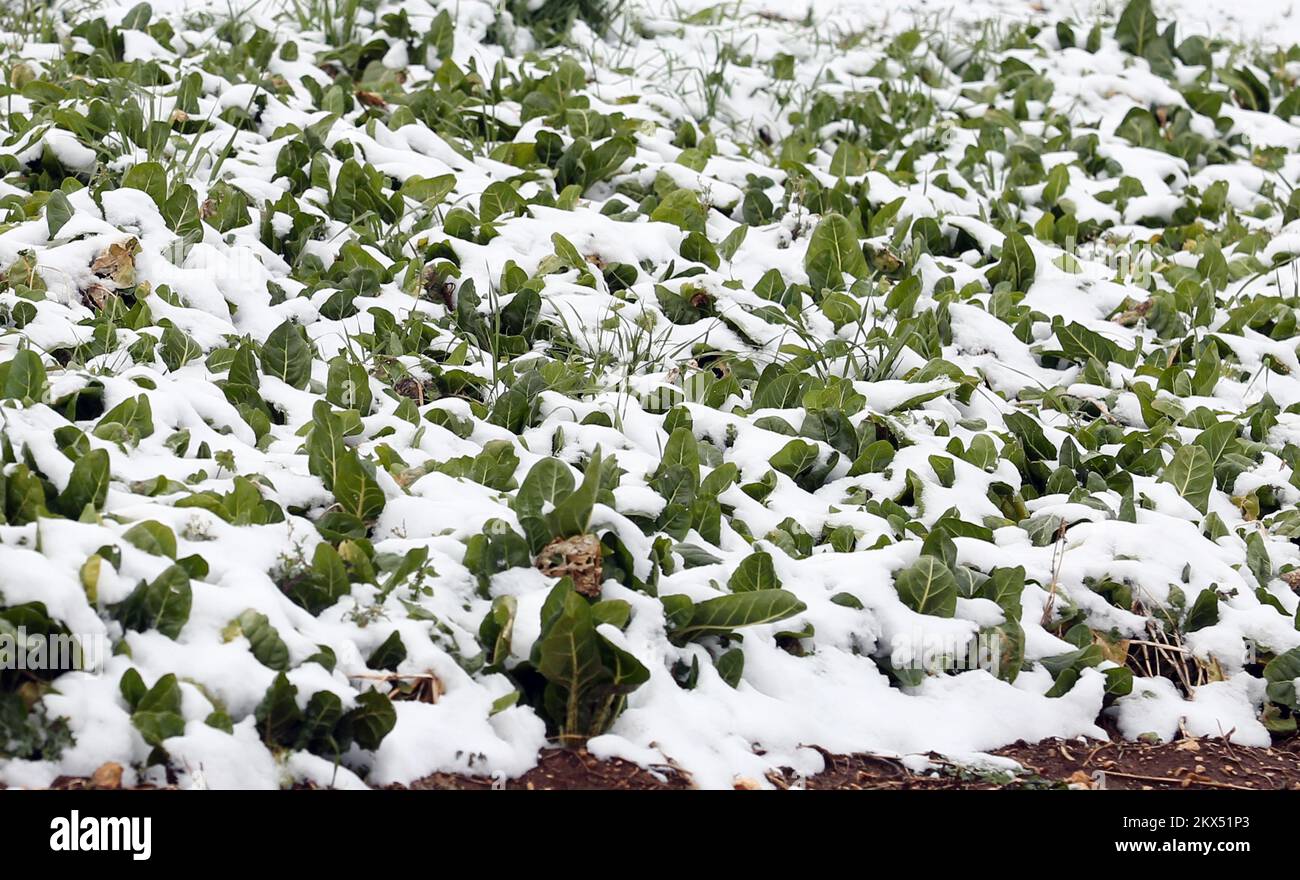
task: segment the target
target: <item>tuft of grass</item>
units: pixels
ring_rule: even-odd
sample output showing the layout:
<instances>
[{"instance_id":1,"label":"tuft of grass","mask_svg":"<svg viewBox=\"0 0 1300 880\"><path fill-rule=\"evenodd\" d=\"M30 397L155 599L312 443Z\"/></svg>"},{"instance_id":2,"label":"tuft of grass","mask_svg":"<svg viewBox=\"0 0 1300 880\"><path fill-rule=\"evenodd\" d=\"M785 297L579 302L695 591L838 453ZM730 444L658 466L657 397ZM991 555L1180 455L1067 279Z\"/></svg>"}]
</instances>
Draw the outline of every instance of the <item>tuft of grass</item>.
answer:
<instances>
[{"instance_id":1,"label":"tuft of grass","mask_svg":"<svg viewBox=\"0 0 1300 880\"><path fill-rule=\"evenodd\" d=\"M509 0L509 10L517 26L528 29L540 47L547 48L561 44L566 40L575 22L581 19L595 34L602 35L607 32L625 4L625 0L546 0L539 6L526 0Z\"/></svg>"}]
</instances>

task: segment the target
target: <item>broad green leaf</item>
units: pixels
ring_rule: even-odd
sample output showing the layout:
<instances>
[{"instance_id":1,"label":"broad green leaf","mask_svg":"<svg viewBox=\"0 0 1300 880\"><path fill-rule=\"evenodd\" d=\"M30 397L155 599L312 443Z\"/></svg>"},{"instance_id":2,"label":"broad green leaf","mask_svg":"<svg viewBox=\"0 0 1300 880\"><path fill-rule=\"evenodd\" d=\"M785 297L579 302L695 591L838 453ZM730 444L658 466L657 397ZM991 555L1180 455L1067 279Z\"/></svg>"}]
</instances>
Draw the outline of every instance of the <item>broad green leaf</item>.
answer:
<instances>
[{"instance_id":1,"label":"broad green leaf","mask_svg":"<svg viewBox=\"0 0 1300 880\"><path fill-rule=\"evenodd\" d=\"M990 279L995 283L1008 283L1014 290L1027 291L1036 277L1037 267L1033 252L1023 235L1017 232L1007 234L1003 243L1000 259L990 274Z\"/></svg>"},{"instance_id":2,"label":"broad green leaf","mask_svg":"<svg viewBox=\"0 0 1300 880\"><path fill-rule=\"evenodd\" d=\"M371 669L395 671L402 661L406 659L408 653L398 630L394 629L390 634L370 655L366 660L366 666Z\"/></svg>"},{"instance_id":3,"label":"broad green leaf","mask_svg":"<svg viewBox=\"0 0 1300 880\"><path fill-rule=\"evenodd\" d=\"M675 190L666 196L651 214L651 221L671 223L688 232L705 233L706 213L697 194L690 190L682 188Z\"/></svg>"},{"instance_id":4,"label":"broad green leaf","mask_svg":"<svg viewBox=\"0 0 1300 880\"><path fill-rule=\"evenodd\" d=\"M1300 677L1300 646L1275 657L1266 664L1263 673L1266 683L1266 692L1270 701L1288 706L1294 711L1300 711L1300 700L1297 696L1296 682Z\"/></svg>"},{"instance_id":5,"label":"broad green leaf","mask_svg":"<svg viewBox=\"0 0 1300 880\"><path fill-rule=\"evenodd\" d=\"M345 356L337 356L329 362L326 387L326 400L340 408L357 410L362 416L368 415L371 409L372 397L368 374L364 366Z\"/></svg>"},{"instance_id":6,"label":"broad green leaf","mask_svg":"<svg viewBox=\"0 0 1300 880\"><path fill-rule=\"evenodd\" d=\"M1160 481L1172 484L1177 491L1202 514L1206 513L1210 493L1214 485L1214 464L1210 454L1202 445L1190 444L1179 448L1161 474Z\"/></svg>"},{"instance_id":7,"label":"broad green leaf","mask_svg":"<svg viewBox=\"0 0 1300 880\"><path fill-rule=\"evenodd\" d=\"M60 190L52 190L46 203L45 210L48 236L52 240L56 238L58 233L73 216L74 211L66 195Z\"/></svg>"},{"instance_id":8,"label":"broad green leaf","mask_svg":"<svg viewBox=\"0 0 1300 880\"><path fill-rule=\"evenodd\" d=\"M691 476L692 488L697 487L699 483L699 447L692 430L686 427L679 427L672 432L665 447L660 466L660 473L674 466L682 467Z\"/></svg>"},{"instance_id":9,"label":"broad green leaf","mask_svg":"<svg viewBox=\"0 0 1300 880\"><path fill-rule=\"evenodd\" d=\"M828 213L819 221L810 238L804 262L810 285L816 292L824 288L839 289L847 283L845 276L864 279L869 273L861 247L851 223L842 214Z\"/></svg>"},{"instance_id":10,"label":"broad green leaf","mask_svg":"<svg viewBox=\"0 0 1300 880\"><path fill-rule=\"evenodd\" d=\"M568 465L554 458L544 458L534 464L515 495L514 510L536 553L549 537L543 512L546 504L555 505L574 491L575 481Z\"/></svg>"},{"instance_id":11,"label":"broad green leaf","mask_svg":"<svg viewBox=\"0 0 1300 880\"><path fill-rule=\"evenodd\" d=\"M184 731L184 719L181 714L182 696L178 681L174 674L169 673L159 678L153 687L139 696L130 720L148 744L157 747L167 738L182 735Z\"/></svg>"},{"instance_id":12,"label":"broad green leaf","mask_svg":"<svg viewBox=\"0 0 1300 880\"><path fill-rule=\"evenodd\" d=\"M877 440L867 445L852 465L848 475L852 477L872 473L881 473L892 461L896 452L895 448L886 440Z\"/></svg>"},{"instance_id":13,"label":"broad green leaf","mask_svg":"<svg viewBox=\"0 0 1300 880\"><path fill-rule=\"evenodd\" d=\"M271 625L267 616L249 608L239 615L237 623L240 630L250 643L252 654L260 663L276 671L287 671L289 667L289 653L286 645L275 628Z\"/></svg>"},{"instance_id":14,"label":"broad green leaf","mask_svg":"<svg viewBox=\"0 0 1300 880\"><path fill-rule=\"evenodd\" d=\"M175 559L178 550L176 537L172 529L159 521L147 520L135 524L123 533L123 539L134 546L148 553Z\"/></svg>"},{"instance_id":15,"label":"broad green leaf","mask_svg":"<svg viewBox=\"0 0 1300 880\"><path fill-rule=\"evenodd\" d=\"M777 589L781 588L781 582L776 574L771 554L761 551L756 551L745 558L732 575L728 583L733 593L762 590Z\"/></svg>"},{"instance_id":16,"label":"broad green leaf","mask_svg":"<svg viewBox=\"0 0 1300 880\"><path fill-rule=\"evenodd\" d=\"M593 453L587 464L584 479L577 489L558 502L554 509L544 516L551 537L570 537L585 534L590 521L592 511L600 492L601 474L601 454L598 447Z\"/></svg>"},{"instance_id":17,"label":"broad green leaf","mask_svg":"<svg viewBox=\"0 0 1300 880\"><path fill-rule=\"evenodd\" d=\"M21 402L42 402L47 384L47 373L40 356L30 349L22 349L14 354L13 358L8 363L8 368L4 375L3 390L3 397L7 399L15 399Z\"/></svg>"},{"instance_id":18,"label":"broad green leaf","mask_svg":"<svg viewBox=\"0 0 1300 880\"><path fill-rule=\"evenodd\" d=\"M88 505L97 511L102 509L106 498L110 477L110 460L108 452L102 449L96 449L85 454L79 458L74 466L67 485L56 501L56 506L63 515L74 519L80 517L83 511Z\"/></svg>"},{"instance_id":19,"label":"broad green leaf","mask_svg":"<svg viewBox=\"0 0 1300 880\"><path fill-rule=\"evenodd\" d=\"M143 393L135 397L127 399L103 415L92 432L96 437L117 442L122 438L133 443L152 435L155 429L151 404L148 396ZM120 426L120 430L114 429L115 425Z\"/></svg>"},{"instance_id":20,"label":"broad green leaf","mask_svg":"<svg viewBox=\"0 0 1300 880\"><path fill-rule=\"evenodd\" d=\"M997 567L990 570L988 579L979 586L978 596L996 602L1009 620L1019 620L1021 615L1021 597L1024 589L1026 573L1022 565L1017 567Z\"/></svg>"},{"instance_id":21,"label":"broad green leaf","mask_svg":"<svg viewBox=\"0 0 1300 880\"><path fill-rule=\"evenodd\" d=\"M303 714L296 701L297 688L288 679L284 672L279 672L255 709L254 713L257 729L267 744L289 745L295 741L297 730L302 720Z\"/></svg>"},{"instance_id":22,"label":"broad green leaf","mask_svg":"<svg viewBox=\"0 0 1300 880\"><path fill-rule=\"evenodd\" d=\"M126 188L133 188L148 193L160 209L166 203L168 190L168 178L166 170L161 164L154 162L144 162L135 165L126 172L122 179L122 186Z\"/></svg>"},{"instance_id":23,"label":"broad green leaf","mask_svg":"<svg viewBox=\"0 0 1300 880\"><path fill-rule=\"evenodd\" d=\"M764 589L716 597L694 605L688 622L671 630L670 637L677 644L711 635L727 633L742 627L773 623L789 618L806 610L806 605L791 593L780 589Z\"/></svg>"},{"instance_id":24,"label":"broad green leaf","mask_svg":"<svg viewBox=\"0 0 1300 880\"><path fill-rule=\"evenodd\" d=\"M715 667L720 677L726 683L733 688L737 688L743 675L744 667L744 653L742 648L734 647L722 653L715 661Z\"/></svg>"},{"instance_id":25,"label":"broad green leaf","mask_svg":"<svg viewBox=\"0 0 1300 880\"><path fill-rule=\"evenodd\" d=\"M914 564L898 572L895 577L894 585L900 599L915 612L941 617L954 617L958 593L956 581L952 573L943 563L931 556L921 556Z\"/></svg>"},{"instance_id":26,"label":"broad green leaf","mask_svg":"<svg viewBox=\"0 0 1300 880\"><path fill-rule=\"evenodd\" d=\"M124 627L141 633L153 629L172 639L177 638L189 617L192 599L192 594L188 573L180 565L172 564L151 582L141 582L125 600L112 608L114 615Z\"/></svg>"},{"instance_id":27,"label":"broad green leaf","mask_svg":"<svg viewBox=\"0 0 1300 880\"><path fill-rule=\"evenodd\" d=\"M1085 365L1089 358L1094 358L1102 364L1107 364L1113 361L1128 367L1134 366L1136 359L1136 352L1123 348L1113 341L1085 327L1076 321L1056 327L1056 335L1063 353L1072 360Z\"/></svg>"},{"instance_id":28,"label":"broad green leaf","mask_svg":"<svg viewBox=\"0 0 1300 880\"><path fill-rule=\"evenodd\" d=\"M1193 442L1203 448L1209 453L1211 466L1216 466L1233 444L1238 435L1238 426L1230 420L1213 424L1200 432Z\"/></svg>"},{"instance_id":29,"label":"broad green leaf","mask_svg":"<svg viewBox=\"0 0 1300 880\"><path fill-rule=\"evenodd\" d=\"M345 726L359 747L372 751L378 749L383 740L394 728L397 720L396 712L389 699L377 691L371 690L364 692L357 697L357 706L344 715L340 725Z\"/></svg>"},{"instance_id":30,"label":"broad green leaf","mask_svg":"<svg viewBox=\"0 0 1300 880\"><path fill-rule=\"evenodd\" d=\"M291 321L285 321L271 332L261 349L261 365L264 373L280 379L290 386L300 389L306 388L311 374L312 350L304 329Z\"/></svg>"}]
</instances>

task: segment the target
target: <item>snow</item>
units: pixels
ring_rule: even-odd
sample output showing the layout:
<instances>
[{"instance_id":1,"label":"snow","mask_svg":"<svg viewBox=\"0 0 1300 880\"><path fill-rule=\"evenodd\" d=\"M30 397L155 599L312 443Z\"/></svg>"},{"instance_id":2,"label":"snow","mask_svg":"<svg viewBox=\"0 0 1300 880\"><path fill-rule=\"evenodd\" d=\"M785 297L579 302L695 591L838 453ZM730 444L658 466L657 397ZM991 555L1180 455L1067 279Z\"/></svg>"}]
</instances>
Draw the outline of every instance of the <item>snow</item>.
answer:
<instances>
[{"instance_id":1,"label":"snow","mask_svg":"<svg viewBox=\"0 0 1300 880\"><path fill-rule=\"evenodd\" d=\"M530 277L554 261L558 233L587 260L540 283L542 319L572 326L585 389L540 393L538 418L517 436L461 396L421 402L413 425L380 370L397 363L421 378L461 371L495 394L508 390L491 358L445 328L421 350L366 361L375 404L345 444L371 462L390 452L423 476L376 467L386 504L367 535L378 555L427 549L430 569L421 589L364 584L316 615L295 604L276 582L325 540L313 524L336 499L309 469L303 437L329 384L328 361L376 330L378 308L403 322L444 318L442 303L409 295L401 275L356 300L357 314L331 318L326 304L346 279L314 277L313 259L328 269L362 225L329 217L319 179L296 195L322 227L292 260L279 248L294 232L294 216L268 208L291 189L275 164L287 124L304 128L325 118L302 79L333 84L310 60L325 44L282 19L280 41L295 33L302 60L271 60L288 85L278 94L207 70L198 104L215 129L174 139L205 145L189 157L173 142L158 159L204 203L222 179L247 194L250 215L222 233L207 224L181 255L173 225L148 193L130 187L68 193L74 213L53 239L36 213L0 225L0 261L5 269L30 252L45 288L33 319L0 337L0 361L26 346L41 354L52 386L42 403L0 405L0 431L59 491L68 487L74 463L50 438L69 421L51 403L96 382L107 409L142 394L152 406L154 433L126 446L86 431L88 448L108 452L113 480L96 521L50 518L0 526L0 609L36 601L72 631L108 637L122 648L100 673L65 672L42 701L75 737L56 759L0 758L0 783L34 787L117 760L135 781L161 778L117 683L132 668L150 685L169 673L181 680L183 733L164 742L182 788L279 788L299 781L354 789L408 783L437 771L507 778L526 772L553 740L535 708L501 703L516 687L505 673L474 668L479 628L495 597L518 600L509 664L527 662L554 579L523 565L479 581L465 547L493 519L523 531L511 493L431 468L504 439L519 457L516 482L547 454L577 467L598 447L624 471L619 487L594 505L591 530L620 538L640 579L659 569L653 524L668 503L651 485L669 435L650 397L714 354L752 354L759 369L841 341L865 344L867 328L896 329L883 288L857 297L866 330L837 326L808 299L779 326L757 313L777 306L753 292L768 269L801 283L815 219L802 204L758 226L719 268L682 279L684 231L671 223L602 214L620 185L677 185L704 195L714 244L738 227L749 175L765 175L780 193L789 173L754 145L760 128L779 141L795 128L768 72L780 53L795 57L794 87L809 94L872 93L888 81L887 39L920 22L959 36L998 16L1047 22L1078 16L1074 1L811 0L818 28L869 37L835 55L771 0L742 0L736 11L757 63L728 73L731 90L714 103L690 70L716 62L715 30L678 20L712 3L634 0L641 31L620 48L596 40L584 60L591 108L640 120L635 151L618 172L586 190L571 211L535 203L484 242L450 238L461 275L487 300L510 261ZM1174 217L1190 191L1227 181L1227 203L1244 216L1268 204L1267 187L1300 185L1300 167L1265 170L1241 146L1231 163L1197 164L1121 140L1114 132L1133 106L1187 107L1183 94L1109 41L1096 53L1061 48L1048 27L1030 49L1007 52L1053 80L1055 93L1028 103L1022 130L1047 139L1050 113L1060 113L1146 191L1121 208L1107 196L1115 181L1083 173L1073 147L1041 152L1044 167L1070 167L1061 205L1111 228L1074 273L1058 268L1066 249L1034 238L1037 278L1012 305L1027 315L1024 329L994 313L985 269L1007 242L984 194L955 168L978 134L951 121L987 109L949 69L935 75L944 128L906 176L887 164L847 178L871 210L901 199L897 222L929 217L968 253L917 259L917 309L935 309L940 278L978 292L945 300L942 359L978 382L966 401L950 377L911 379L928 359L909 348L890 369L869 377L844 355L817 364L863 399L852 425L906 438L886 469L858 474L843 454L815 490L782 473L764 501L750 493L790 438L765 417L802 425L808 403L750 410L748 391L714 406L688 401L694 434L739 476L718 498L726 512L715 541L693 528L682 542L705 548L717 561L661 572L653 595L607 579L601 597L630 603L630 623L600 631L650 670L610 729L587 742L594 755L683 768L701 787L726 788L780 766L815 774L822 749L915 756L932 751L969 760L1014 740L1106 735L1107 714L1124 737L1225 736L1242 745L1268 745L1262 680L1247 671L1255 646L1277 655L1300 646L1295 597L1275 576L1262 584L1249 567L1246 534L1261 534L1275 573L1300 565L1300 547L1244 515L1240 497L1271 485L1287 510L1300 498L1280 452L1300 438L1296 413L1279 413L1261 460L1209 499L1229 534L1211 541L1198 507L1153 475L1134 475L1134 517L1122 520L1114 486L1077 499L1064 490L1029 499L1030 516L1059 515L1071 528L1040 547L990 497L995 486L1021 487L1021 472L1005 457L986 468L954 457L952 485L943 485L932 457L981 433L1006 449L1009 417L1052 390L1104 404L1117 431L1149 430L1135 385L1160 382L1160 369L1106 363L1114 388L1069 361L1046 366L1039 353L1059 347L1052 319L1079 323L1126 349L1164 345L1151 328L1112 319L1153 292L1118 276L1103 252L1144 238L1136 225ZM951 618L919 613L899 598L893 578L922 551L918 529L900 535L878 505L910 491L909 472L924 483L911 523L926 530L952 509L968 524L992 523L993 541L955 537L958 563L976 569L1024 566L1024 670L1009 681L975 668L900 686L879 662L907 663L928 644L963 646L1007 617L990 599L961 596ZM440 691L433 702L395 700L396 726L372 754L354 745L337 764L303 750L268 748L253 716L276 675L229 626L247 608L265 615L285 644L299 709L321 690L337 694L346 711L378 680L366 660L395 631L408 650L395 675L434 675ZM447 204L421 229L412 210L362 249L387 269L442 241L447 206L478 207L489 184L514 178L522 193L551 192L553 171L527 173L418 120L394 130L352 112L325 135L321 169L336 187L344 141L392 187L416 177L456 176ZM1149 615L1218 592L1218 621L1185 635L1188 656L1223 673L1185 692L1167 678L1137 675L1131 695L1108 699L1103 667L1085 669L1062 696L1040 661L1076 649L1060 625L1069 607L1093 632L1144 639ZM792 619L744 628L744 673L734 688L717 671L709 646L670 641L662 597L723 597L731 572L756 549L772 554L779 579L806 607ZM1268 395L1283 409L1300 401L1300 364L1294 342L1248 328L1223 333L1223 308L1208 331L1236 358L1208 394L1161 393L1161 399L1236 416ZM276 417L261 438L222 390L208 354L247 339L262 342L287 319L300 323L319 352L306 389L263 374L257 391ZM179 558L201 555L209 571L191 578L192 610L179 637L124 629L109 609L174 562L129 545L122 534L144 519L173 529ZM120 329L116 347L89 363L65 370L52 354L90 341L92 261L128 238L140 242L135 272L150 283L148 326ZM1288 0L1242 3L1156 3L1181 29L1281 47L1300 41L1300 13ZM455 64L542 74L483 37L494 20L491 3L381 3L408 11L418 31L443 7L456 14ZM175 505L194 491L231 492L236 475L255 477L286 514L283 522L234 525L209 510ZM0 152L25 167L48 152L72 173L103 170L96 146L53 126L14 136ZM1276 116L1227 106L1232 134L1255 146L1298 147L1300 128ZM132 342L163 337L165 318L203 351L180 369L126 354ZM813 536L848 525L853 551L789 555L772 533L790 518ZM173 50L144 32L128 31L125 57L171 65L215 28L198 24ZM707 116L717 152L698 170L676 163L675 127ZM657 292L707 291L719 314L685 325L667 320ZM1245 219L1266 240L1256 256L1298 253L1300 230L1279 215ZM439 64L393 39L377 67L426 84ZM1252 281L1236 274L1219 298L1296 294L1290 269ZM511 99L493 110L523 145L548 126ZM154 0L154 19L237 11L223 0ZM1078 415L1044 407L1034 415L1055 445L1076 434ZM82 564L105 545L121 546L121 566L103 565L92 599L82 584ZM1116 607L1092 587L1105 579L1131 585L1144 611ZM613 292L599 268L618 262L643 270L632 290ZM472 421L465 438L431 421L435 410ZM28 63L46 70L60 47L26 47ZM220 113L257 110L252 130L236 131ZM831 187L830 156L819 148L809 173ZM135 2L105 0L100 13L117 22ZM699 681L684 689L673 669L695 660ZM309 660L323 645L338 656L333 669ZM205 722L218 708L234 721L230 732ZM230 452L235 473L197 454ZM178 431L190 432L183 456L166 442ZM271 22L272 11L252 3L249 22ZM22 295L0 292L6 320ZM1042 180L1022 194L1029 203L1042 199ZM118 171L145 159L132 147Z\"/></svg>"}]
</instances>

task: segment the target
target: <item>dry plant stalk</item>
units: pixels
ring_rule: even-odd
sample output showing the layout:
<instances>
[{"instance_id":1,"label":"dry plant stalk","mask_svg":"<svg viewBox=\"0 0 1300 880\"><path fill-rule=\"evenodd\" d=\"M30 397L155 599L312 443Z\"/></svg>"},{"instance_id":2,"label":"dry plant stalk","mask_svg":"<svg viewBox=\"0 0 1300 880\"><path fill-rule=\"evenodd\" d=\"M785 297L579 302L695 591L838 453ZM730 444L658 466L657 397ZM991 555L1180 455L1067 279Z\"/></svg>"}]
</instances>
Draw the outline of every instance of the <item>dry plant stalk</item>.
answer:
<instances>
[{"instance_id":1,"label":"dry plant stalk","mask_svg":"<svg viewBox=\"0 0 1300 880\"><path fill-rule=\"evenodd\" d=\"M571 577L576 592L591 598L599 597L602 581L601 542L595 535L585 534L567 538L557 538L548 543L536 557L535 565L542 573L552 577Z\"/></svg>"}]
</instances>

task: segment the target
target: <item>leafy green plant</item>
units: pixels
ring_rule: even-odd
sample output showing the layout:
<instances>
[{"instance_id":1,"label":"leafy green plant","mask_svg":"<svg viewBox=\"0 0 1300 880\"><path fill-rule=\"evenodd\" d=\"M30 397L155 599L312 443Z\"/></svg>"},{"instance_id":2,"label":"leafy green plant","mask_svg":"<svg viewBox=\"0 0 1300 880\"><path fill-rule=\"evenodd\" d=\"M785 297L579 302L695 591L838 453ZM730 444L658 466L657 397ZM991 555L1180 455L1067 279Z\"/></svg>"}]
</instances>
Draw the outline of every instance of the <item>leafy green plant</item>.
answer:
<instances>
[{"instance_id":1,"label":"leafy green plant","mask_svg":"<svg viewBox=\"0 0 1300 880\"><path fill-rule=\"evenodd\" d=\"M511 0L508 8L516 24L529 29L541 46L549 46L563 41L570 32L575 21L580 20L586 23L596 35L601 35L610 27L623 5L622 0L545 0L541 4L528 3L523 0Z\"/></svg>"},{"instance_id":2,"label":"leafy green plant","mask_svg":"<svg viewBox=\"0 0 1300 880\"><path fill-rule=\"evenodd\" d=\"M869 274L861 246L850 222L843 216L834 212L824 215L813 231L808 246L805 263L810 285L816 291L825 288L839 288L846 284L846 277L861 278Z\"/></svg>"},{"instance_id":3,"label":"leafy green plant","mask_svg":"<svg viewBox=\"0 0 1300 880\"><path fill-rule=\"evenodd\" d=\"M627 625L627 603L591 602L575 590L571 579L563 578L551 590L541 608L541 628L527 663L515 666L508 672L518 683L524 699L548 721L548 727L565 746L579 746L588 738L605 732L625 707L627 696L649 679L649 671L636 658L596 630L599 624ZM497 602L483 622L479 635L491 667L503 668L507 658L515 611L510 602Z\"/></svg>"},{"instance_id":4,"label":"leafy green plant","mask_svg":"<svg viewBox=\"0 0 1300 880\"><path fill-rule=\"evenodd\" d=\"M735 630L750 626L774 623L794 616L806 610L806 605L786 590L769 588L741 592L712 598L696 603L679 594L663 597L669 640L679 645L713 636L732 635Z\"/></svg>"},{"instance_id":5,"label":"leafy green plant","mask_svg":"<svg viewBox=\"0 0 1300 880\"><path fill-rule=\"evenodd\" d=\"M174 674L168 674L159 678L152 687L147 687L138 672L133 667L124 673L119 683L119 689L131 714L131 722L148 744L157 750L162 749L164 739L184 734L184 720L181 712L182 696L178 680Z\"/></svg>"},{"instance_id":6,"label":"leafy green plant","mask_svg":"<svg viewBox=\"0 0 1300 880\"><path fill-rule=\"evenodd\" d=\"M355 708L345 710L341 698L331 691L316 691L309 699L305 708L299 708L296 695L298 690L281 671L273 681L254 713L258 729L268 746L279 749L304 750L336 761L354 743L361 749L375 751L397 723L396 712L388 697L374 690L367 690L357 695Z\"/></svg>"},{"instance_id":7,"label":"leafy green plant","mask_svg":"<svg viewBox=\"0 0 1300 880\"><path fill-rule=\"evenodd\" d=\"M915 612L941 617L952 617L955 613L958 594L957 583L952 573L942 561L932 556L923 555L912 565L899 571L895 577L895 587L901 600Z\"/></svg>"},{"instance_id":8,"label":"leafy green plant","mask_svg":"<svg viewBox=\"0 0 1300 880\"><path fill-rule=\"evenodd\" d=\"M141 581L126 599L110 608L114 616L125 628L141 632L153 629L170 638L176 640L189 618L192 600L189 572L179 564L173 564L151 581Z\"/></svg>"}]
</instances>

